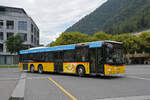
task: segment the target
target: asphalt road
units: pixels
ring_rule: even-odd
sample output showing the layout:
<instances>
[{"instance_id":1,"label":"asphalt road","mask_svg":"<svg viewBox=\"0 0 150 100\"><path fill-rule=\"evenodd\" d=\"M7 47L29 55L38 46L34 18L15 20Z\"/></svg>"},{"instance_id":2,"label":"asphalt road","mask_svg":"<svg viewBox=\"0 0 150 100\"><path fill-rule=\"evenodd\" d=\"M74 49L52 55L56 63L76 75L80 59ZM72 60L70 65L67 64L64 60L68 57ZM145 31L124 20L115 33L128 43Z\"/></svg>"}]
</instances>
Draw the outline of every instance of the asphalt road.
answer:
<instances>
[{"instance_id":1,"label":"asphalt road","mask_svg":"<svg viewBox=\"0 0 150 100\"><path fill-rule=\"evenodd\" d=\"M10 68L6 69L0 68L0 100L8 100L14 89L18 81L21 74L18 69L8 69Z\"/></svg>"},{"instance_id":2,"label":"asphalt road","mask_svg":"<svg viewBox=\"0 0 150 100\"><path fill-rule=\"evenodd\" d=\"M91 76L79 77L75 75L60 74L48 73L41 74L35 73L26 73L26 77L25 94L24 100L77 100L128 100L148 100L150 99L150 65L130 65L126 67L126 73L122 76L113 77L109 77ZM12 90L14 89L19 77L23 72L18 72L18 69L9 70L7 69L0 69L0 95L3 99L0 98L0 100L9 100L7 99L8 97L7 96L11 95ZM149 99L145 99L148 97ZM9 73L6 72L8 71Z\"/></svg>"}]
</instances>

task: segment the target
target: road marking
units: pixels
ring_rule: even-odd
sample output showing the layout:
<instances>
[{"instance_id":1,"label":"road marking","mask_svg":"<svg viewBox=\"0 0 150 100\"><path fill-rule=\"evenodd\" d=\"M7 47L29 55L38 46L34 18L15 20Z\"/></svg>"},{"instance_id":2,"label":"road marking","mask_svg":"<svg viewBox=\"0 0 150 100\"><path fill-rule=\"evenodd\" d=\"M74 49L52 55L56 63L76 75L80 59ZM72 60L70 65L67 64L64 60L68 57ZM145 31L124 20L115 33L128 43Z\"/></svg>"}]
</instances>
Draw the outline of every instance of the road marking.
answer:
<instances>
[{"instance_id":1,"label":"road marking","mask_svg":"<svg viewBox=\"0 0 150 100\"><path fill-rule=\"evenodd\" d=\"M126 76L129 78L133 78L145 80L150 80L150 78L145 78L134 76Z\"/></svg>"},{"instance_id":2,"label":"road marking","mask_svg":"<svg viewBox=\"0 0 150 100\"><path fill-rule=\"evenodd\" d=\"M124 75L150 75L150 73L127 73Z\"/></svg>"},{"instance_id":3,"label":"road marking","mask_svg":"<svg viewBox=\"0 0 150 100\"><path fill-rule=\"evenodd\" d=\"M22 79L21 77L19 78L0 78L0 82L1 81L13 80L17 80ZM48 77L26 77L26 79L46 79L50 77Z\"/></svg>"},{"instance_id":4,"label":"road marking","mask_svg":"<svg viewBox=\"0 0 150 100\"><path fill-rule=\"evenodd\" d=\"M0 81L4 81L11 80L18 80L20 78L0 78Z\"/></svg>"},{"instance_id":5,"label":"road marking","mask_svg":"<svg viewBox=\"0 0 150 100\"><path fill-rule=\"evenodd\" d=\"M97 99L95 100L150 100L150 95L146 95L142 96L137 96L125 97L111 98Z\"/></svg>"},{"instance_id":6,"label":"road marking","mask_svg":"<svg viewBox=\"0 0 150 100\"><path fill-rule=\"evenodd\" d=\"M67 91L55 81L50 77L48 79L52 82L60 89L73 100L77 100L77 98L76 98Z\"/></svg>"},{"instance_id":7,"label":"road marking","mask_svg":"<svg viewBox=\"0 0 150 100\"><path fill-rule=\"evenodd\" d=\"M26 79L46 79L50 77L48 77L29 77Z\"/></svg>"}]
</instances>

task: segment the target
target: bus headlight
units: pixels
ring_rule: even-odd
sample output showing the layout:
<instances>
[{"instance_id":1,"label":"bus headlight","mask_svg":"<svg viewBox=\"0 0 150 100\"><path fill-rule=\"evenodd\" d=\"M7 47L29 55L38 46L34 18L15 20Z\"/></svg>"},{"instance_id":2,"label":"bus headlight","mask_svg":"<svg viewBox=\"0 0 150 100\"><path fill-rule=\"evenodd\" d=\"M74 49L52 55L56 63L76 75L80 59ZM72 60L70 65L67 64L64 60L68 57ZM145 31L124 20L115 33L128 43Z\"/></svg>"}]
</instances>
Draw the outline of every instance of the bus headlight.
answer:
<instances>
[{"instance_id":1,"label":"bus headlight","mask_svg":"<svg viewBox=\"0 0 150 100\"><path fill-rule=\"evenodd\" d=\"M112 69L108 69L108 71L112 71Z\"/></svg>"}]
</instances>

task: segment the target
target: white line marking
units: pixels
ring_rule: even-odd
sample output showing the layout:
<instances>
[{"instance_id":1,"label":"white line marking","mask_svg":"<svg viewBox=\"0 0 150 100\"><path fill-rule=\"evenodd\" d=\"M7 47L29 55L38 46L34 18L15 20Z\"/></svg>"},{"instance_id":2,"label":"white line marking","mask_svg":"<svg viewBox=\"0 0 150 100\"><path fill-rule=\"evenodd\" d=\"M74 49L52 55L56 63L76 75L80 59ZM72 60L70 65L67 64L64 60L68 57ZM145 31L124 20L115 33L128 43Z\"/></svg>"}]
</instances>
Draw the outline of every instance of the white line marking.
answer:
<instances>
[{"instance_id":1,"label":"white line marking","mask_svg":"<svg viewBox=\"0 0 150 100\"><path fill-rule=\"evenodd\" d=\"M26 79L46 79L50 77L48 77L29 77Z\"/></svg>"},{"instance_id":2,"label":"white line marking","mask_svg":"<svg viewBox=\"0 0 150 100\"><path fill-rule=\"evenodd\" d=\"M4 81L11 80L18 80L20 78L0 78L0 81Z\"/></svg>"},{"instance_id":3,"label":"white line marking","mask_svg":"<svg viewBox=\"0 0 150 100\"><path fill-rule=\"evenodd\" d=\"M150 75L150 73L127 73L124 75Z\"/></svg>"},{"instance_id":4,"label":"white line marking","mask_svg":"<svg viewBox=\"0 0 150 100\"><path fill-rule=\"evenodd\" d=\"M18 78L0 78L0 81L10 80L14 80L23 79L25 78L20 78L22 77ZM46 79L50 77L48 77L28 77L25 79Z\"/></svg>"},{"instance_id":5,"label":"white line marking","mask_svg":"<svg viewBox=\"0 0 150 100\"><path fill-rule=\"evenodd\" d=\"M150 100L150 95L146 95L142 96L137 96L125 97L111 98L97 99L95 100Z\"/></svg>"},{"instance_id":6,"label":"white line marking","mask_svg":"<svg viewBox=\"0 0 150 100\"><path fill-rule=\"evenodd\" d=\"M145 80L150 80L150 78L145 78L134 76L127 76L128 78L132 78Z\"/></svg>"}]
</instances>

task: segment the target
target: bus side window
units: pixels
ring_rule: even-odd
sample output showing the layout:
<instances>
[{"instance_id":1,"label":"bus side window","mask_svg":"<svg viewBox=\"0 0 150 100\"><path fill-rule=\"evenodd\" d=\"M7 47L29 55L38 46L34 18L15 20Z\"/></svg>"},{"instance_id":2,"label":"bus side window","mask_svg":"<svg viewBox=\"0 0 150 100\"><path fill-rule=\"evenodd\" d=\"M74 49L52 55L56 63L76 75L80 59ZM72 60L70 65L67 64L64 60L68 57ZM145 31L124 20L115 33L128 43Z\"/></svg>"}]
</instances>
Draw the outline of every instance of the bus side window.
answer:
<instances>
[{"instance_id":1,"label":"bus side window","mask_svg":"<svg viewBox=\"0 0 150 100\"><path fill-rule=\"evenodd\" d=\"M24 56L24 60L27 60L28 59L28 55L30 54L25 54Z\"/></svg>"},{"instance_id":2,"label":"bus side window","mask_svg":"<svg viewBox=\"0 0 150 100\"><path fill-rule=\"evenodd\" d=\"M58 52L54 52L53 54L53 58L54 60L58 60L59 58L59 53Z\"/></svg>"},{"instance_id":3,"label":"bus side window","mask_svg":"<svg viewBox=\"0 0 150 100\"><path fill-rule=\"evenodd\" d=\"M48 53L45 53L45 60L44 58L45 62L47 62L49 61L49 58Z\"/></svg>"},{"instance_id":4,"label":"bus side window","mask_svg":"<svg viewBox=\"0 0 150 100\"><path fill-rule=\"evenodd\" d=\"M46 62L48 62L52 61L52 54L48 52L44 54L44 61Z\"/></svg>"},{"instance_id":5,"label":"bus side window","mask_svg":"<svg viewBox=\"0 0 150 100\"><path fill-rule=\"evenodd\" d=\"M81 51L82 61L88 61L89 57L88 56L88 49L86 48L85 48L81 49Z\"/></svg>"},{"instance_id":6,"label":"bus side window","mask_svg":"<svg viewBox=\"0 0 150 100\"><path fill-rule=\"evenodd\" d=\"M74 52L72 51L64 51L64 58L63 56L64 60L65 61L67 62L68 61L74 61Z\"/></svg>"},{"instance_id":7,"label":"bus side window","mask_svg":"<svg viewBox=\"0 0 150 100\"><path fill-rule=\"evenodd\" d=\"M81 57L81 51L82 50L79 49L75 50L76 54L75 52L75 57L76 61L81 61L82 60Z\"/></svg>"},{"instance_id":8,"label":"bus side window","mask_svg":"<svg viewBox=\"0 0 150 100\"><path fill-rule=\"evenodd\" d=\"M59 52L59 59L62 60L63 60L63 52Z\"/></svg>"},{"instance_id":9,"label":"bus side window","mask_svg":"<svg viewBox=\"0 0 150 100\"><path fill-rule=\"evenodd\" d=\"M48 53L47 57L48 55L47 59L48 57L48 61L53 61L53 58L52 53Z\"/></svg>"},{"instance_id":10,"label":"bus side window","mask_svg":"<svg viewBox=\"0 0 150 100\"><path fill-rule=\"evenodd\" d=\"M76 50L76 56L75 54L76 61L88 61L88 49L84 48L81 48Z\"/></svg>"},{"instance_id":11,"label":"bus side window","mask_svg":"<svg viewBox=\"0 0 150 100\"><path fill-rule=\"evenodd\" d=\"M45 57L45 54L43 53L41 53L40 58L42 59L40 59L43 63L45 59L44 55ZM39 59L37 58L35 58L35 60ZM36 55L34 56L36 57Z\"/></svg>"},{"instance_id":12,"label":"bus side window","mask_svg":"<svg viewBox=\"0 0 150 100\"><path fill-rule=\"evenodd\" d=\"M28 57L29 60L33 59L31 57L31 55L33 54L29 54Z\"/></svg>"}]
</instances>

